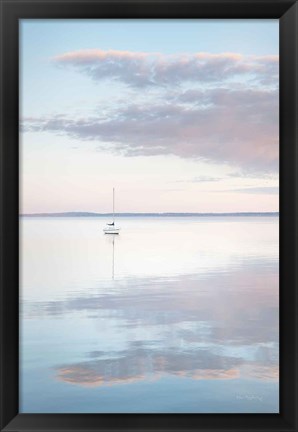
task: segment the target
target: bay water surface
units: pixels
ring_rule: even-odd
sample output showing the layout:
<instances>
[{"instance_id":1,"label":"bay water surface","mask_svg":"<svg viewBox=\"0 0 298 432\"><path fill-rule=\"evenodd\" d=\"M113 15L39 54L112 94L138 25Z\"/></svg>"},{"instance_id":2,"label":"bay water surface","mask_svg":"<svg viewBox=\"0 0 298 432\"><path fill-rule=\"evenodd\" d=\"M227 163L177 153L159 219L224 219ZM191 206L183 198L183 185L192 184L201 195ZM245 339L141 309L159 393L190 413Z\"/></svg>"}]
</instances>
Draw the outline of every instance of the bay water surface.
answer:
<instances>
[{"instance_id":1,"label":"bay water surface","mask_svg":"<svg viewBox=\"0 0 298 432\"><path fill-rule=\"evenodd\" d=\"M278 322L279 312L278 279L279 257L278 216L229 216L157 217L119 217L120 235L104 235L103 229L107 220L102 217L21 217L20 223L20 412L26 413L279 413L279 347Z\"/></svg>"}]
</instances>

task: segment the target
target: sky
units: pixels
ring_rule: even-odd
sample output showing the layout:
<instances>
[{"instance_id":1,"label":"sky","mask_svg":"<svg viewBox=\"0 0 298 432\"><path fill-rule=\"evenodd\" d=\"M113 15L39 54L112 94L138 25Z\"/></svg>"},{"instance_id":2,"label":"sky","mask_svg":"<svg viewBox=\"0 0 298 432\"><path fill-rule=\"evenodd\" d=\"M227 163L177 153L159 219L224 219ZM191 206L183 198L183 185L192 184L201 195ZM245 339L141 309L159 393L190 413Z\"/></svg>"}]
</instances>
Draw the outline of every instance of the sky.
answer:
<instances>
[{"instance_id":1,"label":"sky","mask_svg":"<svg viewBox=\"0 0 298 432\"><path fill-rule=\"evenodd\" d=\"M111 212L112 187L116 188L116 212L255 212L278 211L279 153L278 71L279 35L278 20L34 20L22 19L20 24L20 213L60 212L73 211Z\"/></svg>"}]
</instances>

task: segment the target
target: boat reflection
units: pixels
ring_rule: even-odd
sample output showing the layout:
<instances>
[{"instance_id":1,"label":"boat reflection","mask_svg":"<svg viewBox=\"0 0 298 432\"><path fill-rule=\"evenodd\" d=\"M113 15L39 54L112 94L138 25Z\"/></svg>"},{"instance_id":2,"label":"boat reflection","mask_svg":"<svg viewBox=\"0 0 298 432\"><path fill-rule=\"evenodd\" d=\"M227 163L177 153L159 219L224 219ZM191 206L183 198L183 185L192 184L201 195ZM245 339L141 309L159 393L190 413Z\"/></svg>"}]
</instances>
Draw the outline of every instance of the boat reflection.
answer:
<instances>
[{"instance_id":1,"label":"boat reflection","mask_svg":"<svg viewBox=\"0 0 298 432\"><path fill-rule=\"evenodd\" d=\"M112 280L114 280L115 276L115 243L117 240L115 239L120 237L119 236L118 234L108 234L110 235L106 237L107 242L112 245L112 266L111 264L112 272Z\"/></svg>"}]
</instances>

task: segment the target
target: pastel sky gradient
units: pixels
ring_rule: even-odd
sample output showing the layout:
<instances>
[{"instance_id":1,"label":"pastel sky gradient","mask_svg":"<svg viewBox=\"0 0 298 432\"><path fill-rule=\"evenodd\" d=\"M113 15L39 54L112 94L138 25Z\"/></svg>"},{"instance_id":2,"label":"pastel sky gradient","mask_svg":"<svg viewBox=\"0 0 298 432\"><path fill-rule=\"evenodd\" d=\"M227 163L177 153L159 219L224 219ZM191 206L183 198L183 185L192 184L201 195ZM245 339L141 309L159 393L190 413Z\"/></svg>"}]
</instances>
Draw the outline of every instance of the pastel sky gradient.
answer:
<instances>
[{"instance_id":1,"label":"pastel sky gradient","mask_svg":"<svg viewBox=\"0 0 298 432\"><path fill-rule=\"evenodd\" d=\"M20 157L21 165L20 186L21 194L20 205L22 213L78 211L111 212L111 188L117 188L117 212L209 212L278 211L279 119L279 76L279 33L278 20L26 20L20 21Z\"/></svg>"}]
</instances>

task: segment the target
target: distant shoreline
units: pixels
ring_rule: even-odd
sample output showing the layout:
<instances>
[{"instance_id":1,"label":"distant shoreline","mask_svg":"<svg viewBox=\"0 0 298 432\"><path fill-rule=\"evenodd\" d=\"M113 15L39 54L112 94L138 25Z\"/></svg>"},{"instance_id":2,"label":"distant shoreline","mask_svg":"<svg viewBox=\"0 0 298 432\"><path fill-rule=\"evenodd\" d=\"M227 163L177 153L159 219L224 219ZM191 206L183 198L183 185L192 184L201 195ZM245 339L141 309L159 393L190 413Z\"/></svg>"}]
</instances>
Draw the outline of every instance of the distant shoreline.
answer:
<instances>
[{"instance_id":1,"label":"distant shoreline","mask_svg":"<svg viewBox=\"0 0 298 432\"><path fill-rule=\"evenodd\" d=\"M191 217L195 216L200 217L207 217L234 216L244 217L255 216L279 216L279 212L247 212L225 213L180 213L166 212L164 213L115 213L115 217ZM110 217L114 215L111 213L106 213L84 212L59 212L55 213L40 213L24 214L20 214L20 217Z\"/></svg>"}]
</instances>

